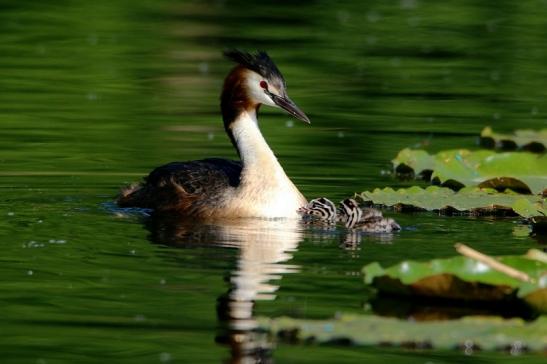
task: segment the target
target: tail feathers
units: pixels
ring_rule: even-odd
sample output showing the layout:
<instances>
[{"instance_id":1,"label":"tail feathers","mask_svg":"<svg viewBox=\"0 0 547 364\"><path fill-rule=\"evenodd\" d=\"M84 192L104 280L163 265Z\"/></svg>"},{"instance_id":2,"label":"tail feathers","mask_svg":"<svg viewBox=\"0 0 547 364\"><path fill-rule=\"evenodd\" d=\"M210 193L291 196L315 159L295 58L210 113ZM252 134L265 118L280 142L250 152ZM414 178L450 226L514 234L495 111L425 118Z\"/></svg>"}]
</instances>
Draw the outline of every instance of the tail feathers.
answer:
<instances>
[{"instance_id":1,"label":"tail feathers","mask_svg":"<svg viewBox=\"0 0 547 364\"><path fill-rule=\"evenodd\" d=\"M142 193L143 187L141 183L137 183L129 185L123 188L122 189L116 199L117 205L121 207L146 207L142 205L143 201L142 200Z\"/></svg>"},{"instance_id":2,"label":"tail feathers","mask_svg":"<svg viewBox=\"0 0 547 364\"><path fill-rule=\"evenodd\" d=\"M196 206L193 204L199 195L188 194L182 187L175 183L165 184L158 187L152 186L146 182L129 185L122 189L116 199L116 202L119 207L132 207L153 209L157 212L165 211L177 212L181 214L186 214L196 216L202 213L195 210Z\"/></svg>"}]
</instances>

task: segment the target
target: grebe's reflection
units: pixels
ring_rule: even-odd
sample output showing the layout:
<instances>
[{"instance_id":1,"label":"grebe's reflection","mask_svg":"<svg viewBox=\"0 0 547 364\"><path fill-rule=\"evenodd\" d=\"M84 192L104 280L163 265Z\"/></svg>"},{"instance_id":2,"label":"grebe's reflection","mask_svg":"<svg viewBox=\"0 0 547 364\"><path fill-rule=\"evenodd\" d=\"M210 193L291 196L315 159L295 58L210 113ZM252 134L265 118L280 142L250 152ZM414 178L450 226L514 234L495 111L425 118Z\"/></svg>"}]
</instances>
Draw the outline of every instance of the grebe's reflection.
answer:
<instances>
[{"instance_id":1,"label":"grebe's reflection","mask_svg":"<svg viewBox=\"0 0 547 364\"><path fill-rule=\"evenodd\" d=\"M189 246L199 244L213 244L217 246L239 248L239 254L236 269L229 274L229 290L217 299L217 311L222 331L217 340L230 345L232 356L231 362L236 363L243 362L268 361L270 345L263 336L253 330L258 327L252 311L257 300L275 300L280 278L285 274L297 272L299 267L288 263L303 237L302 226L299 220L287 219L276 220L246 219L219 221L210 224L164 217L160 218L155 217L148 220L147 226L151 233L151 241L173 246Z\"/></svg>"}]
</instances>

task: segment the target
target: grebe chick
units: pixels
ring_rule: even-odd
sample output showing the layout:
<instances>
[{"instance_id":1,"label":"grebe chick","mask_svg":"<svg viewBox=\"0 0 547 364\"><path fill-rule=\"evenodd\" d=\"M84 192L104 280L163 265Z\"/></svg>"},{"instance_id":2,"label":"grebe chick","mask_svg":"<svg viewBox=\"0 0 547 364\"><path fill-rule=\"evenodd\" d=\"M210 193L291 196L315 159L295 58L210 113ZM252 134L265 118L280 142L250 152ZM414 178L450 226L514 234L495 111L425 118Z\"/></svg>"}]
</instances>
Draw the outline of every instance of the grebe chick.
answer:
<instances>
[{"instance_id":1,"label":"grebe chick","mask_svg":"<svg viewBox=\"0 0 547 364\"><path fill-rule=\"evenodd\" d=\"M346 227L359 230L365 232L377 233L382 232L389 232L401 230L400 225L395 222L392 218L387 218L383 217L382 212L376 209L370 208L360 208L358 204L354 199L349 198L342 201L339 209L340 221L344 223Z\"/></svg>"},{"instance_id":2,"label":"grebe chick","mask_svg":"<svg viewBox=\"0 0 547 364\"><path fill-rule=\"evenodd\" d=\"M303 219L308 222L320 222L329 224L330 223L336 223L338 217L335 205L333 202L325 198L318 198L312 200L306 205L299 208L298 211L302 216Z\"/></svg>"},{"instance_id":3,"label":"grebe chick","mask_svg":"<svg viewBox=\"0 0 547 364\"><path fill-rule=\"evenodd\" d=\"M379 210L371 208L360 208L357 202L353 199L346 199L341 202L338 209L334 209L334 203L325 198L319 198L310 201L309 203L298 210L305 221L319 222L322 223L326 222L330 223L335 222L342 223L346 228L358 230L365 232L390 232L402 229L392 218L385 218Z\"/></svg>"},{"instance_id":4,"label":"grebe chick","mask_svg":"<svg viewBox=\"0 0 547 364\"><path fill-rule=\"evenodd\" d=\"M238 153L241 161L235 161L215 158L186 162L173 162L154 169L142 183L124 188L116 200L119 207L133 207L150 208L159 213L173 213L198 218L239 217L259 217L266 218L289 217L298 217L297 209L308 202L288 177L262 135L258 125L257 115L261 104L281 108L294 117L309 124L309 118L287 97L285 80L275 64L265 52L258 52L254 54L233 50L224 53L226 57L238 63L226 77L221 97L221 108L225 130Z\"/></svg>"}]
</instances>

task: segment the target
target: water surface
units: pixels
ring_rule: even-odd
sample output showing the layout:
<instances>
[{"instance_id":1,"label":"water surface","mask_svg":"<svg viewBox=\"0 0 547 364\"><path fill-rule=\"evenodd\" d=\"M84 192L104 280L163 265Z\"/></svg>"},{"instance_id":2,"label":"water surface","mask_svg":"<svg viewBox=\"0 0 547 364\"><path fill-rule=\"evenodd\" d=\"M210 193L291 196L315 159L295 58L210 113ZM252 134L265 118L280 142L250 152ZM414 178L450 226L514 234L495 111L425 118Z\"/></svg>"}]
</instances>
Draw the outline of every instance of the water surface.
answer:
<instances>
[{"instance_id":1,"label":"water surface","mask_svg":"<svg viewBox=\"0 0 547 364\"><path fill-rule=\"evenodd\" d=\"M362 266L375 260L386 266L403 260L454 256L453 243L463 241L488 254L519 254L538 245L516 219L444 217L433 214L400 215L388 212L405 228L399 234L363 236L358 244L346 244L345 231L311 228L298 224L256 220L197 226L178 221L159 221L113 209L112 200L121 185L136 181L154 167L166 162L216 156L237 157L222 129L218 103L223 78L232 65L221 57L222 48L267 49L287 79L289 96L312 118L309 127L275 110L261 108L261 128L287 172L308 198L323 196L336 200L373 187L410 185L393 179L390 161L402 147L424 147L432 152L451 147L476 148L476 136L486 124L500 131L545 127L545 2L454 3L406 0L399 2L264 2L250 6L245 2L111 1L107 3L70 1L42 3L6 2L0 5L0 179L1 309L0 351L4 362L57 363L88 362L237 362L244 356L271 358L279 362L353 362L448 363L461 361L464 353L275 345L266 338L248 334L258 315L327 318L338 312L374 313L359 275ZM482 353L474 356L477 362L539 362L541 358Z\"/></svg>"}]
</instances>

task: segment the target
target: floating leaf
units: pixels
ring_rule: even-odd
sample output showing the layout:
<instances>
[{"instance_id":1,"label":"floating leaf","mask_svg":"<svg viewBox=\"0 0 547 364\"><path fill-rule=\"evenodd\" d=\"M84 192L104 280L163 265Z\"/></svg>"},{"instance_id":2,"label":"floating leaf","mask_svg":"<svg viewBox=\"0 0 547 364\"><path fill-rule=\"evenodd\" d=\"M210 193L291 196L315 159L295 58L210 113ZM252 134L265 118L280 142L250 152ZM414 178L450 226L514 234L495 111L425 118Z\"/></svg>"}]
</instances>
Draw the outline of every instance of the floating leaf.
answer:
<instances>
[{"instance_id":1,"label":"floating leaf","mask_svg":"<svg viewBox=\"0 0 547 364\"><path fill-rule=\"evenodd\" d=\"M431 173L432 173L435 166L435 157L429 154L423 150L413 150L406 148L401 150L395 160L392 161L395 166L396 172L400 174L409 174L413 173L418 174L426 174L428 179Z\"/></svg>"},{"instance_id":2,"label":"floating leaf","mask_svg":"<svg viewBox=\"0 0 547 364\"><path fill-rule=\"evenodd\" d=\"M431 211L438 211L449 214L455 211L462 213L477 214L504 214L513 212L527 218L546 215L547 211L544 198L539 195L527 195L517 194L510 191L503 193L488 188L468 187L463 188L456 192L446 187L430 186L425 189L417 186L395 190L391 188L378 189L362 192L359 196L364 202L392 207L399 209L415 209Z\"/></svg>"},{"instance_id":3,"label":"floating leaf","mask_svg":"<svg viewBox=\"0 0 547 364\"><path fill-rule=\"evenodd\" d=\"M363 192L358 195L366 204L382 205L394 208L399 211L416 210L437 211L443 214L451 215L455 214L484 215L507 215L517 214L529 220L535 232L543 233L547 231L547 203L545 197L538 195L524 195L515 193L509 190L502 193L492 189L473 187L465 187L456 192L447 187L430 186L424 189L417 186L395 190L391 188L378 189Z\"/></svg>"},{"instance_id":4,"label":"floating leaf","mask_svg":"<svg viewBox=\"0 0 547 364\"><path fill-rule=\"evenodd\" d=\"M517 191L538 194L547 188L547 154L539 155L523 152L514 152L498 153L486 150L472 151L463 149L442 151L435 155L430 155L422 150L403 149L393 161L396 172L405 174L412 170L414 174L421 174L434 183L457 189L467 186L489 187L501 190L508 188Z\"/></svg>"},{"instance_id":5,"label":"floating leaf","mask_svg":"<svg viewBox=\"0 0 547 364\"><path fill-rule=\"evenodd\" d=\"M486 350L509 350L513 353L517 353L523 350L534 351L543 351L547 349L547 317L543 316L532 322L526 322L520 319L505 320L491 317L469 317L457 320L417 322L384 317L361 315L342 315L336 319L326 320L312 320L294 319L283 317L274 319L260 318L259 323L262 328L277 336L287 338L294 342L339 343L369 346L374 345L389 345L422 348L446 349L463 348L469 350L477 349Z\"/></svg>"},{"instance_id":6,"label":"floating leaf","mask_svg":"<svg viewBox=\"0 0 547 364\"><path fill-rule=\"evenodd\" d=\"M529 217L533 227L534 231L539 232L547 232L547 203L544 197L541 201L535 201L528 199L522 199L517 201L512 207L514 211L520 215L525 217Z\"/></svg>"},{"instance_id":7,"label":"floating leaf","mask_svg":"<svg viewBox=\"0 0 547 364\"><path fill-rule=\"evenodd\" d=\"M547 214L547 208L545 198L539 198L536 200L533 198L521 198L516 201L512 206L513 210L520 215L524 217L545 217Z\"/></svg>"},{"instance_id":8,"label":"floating leaf","mask_svg":"<svg viewBox=\"0 0 547 364\"><path fill-rule=\"evenodd\" d=\"M524 282L493 269L489 266L470 258L461 256L444 259L436 259L426 262L404 261L388 268L383 268L376 262L369 264L363 268L365 283L373 286L381 292L396 294L411 295L471 301L505 301L518 297L537 311L547 313L547 263L543 260L537 258L537 253L544 257L543 253L537 251L524 256L505 256L497 258L500 262L527 274L531 278L531 282Z\"/></svg>"},{"instance_id":9,"label":"floating leaf","mask_svg":"<svg viewBox=\"0 0 547 364\"><path fill-rule=\"evenodd\" d=\"M517 130L512 134L506 134L494 133L491 127L486 127L481 131L480 141L482 146L493 149L495 148L507 150L513 150L520 149L535 152L544 152L547 147L547 129L543 129L538 131L529 129L521 130Z\"/></svg>"}]
</instances>

